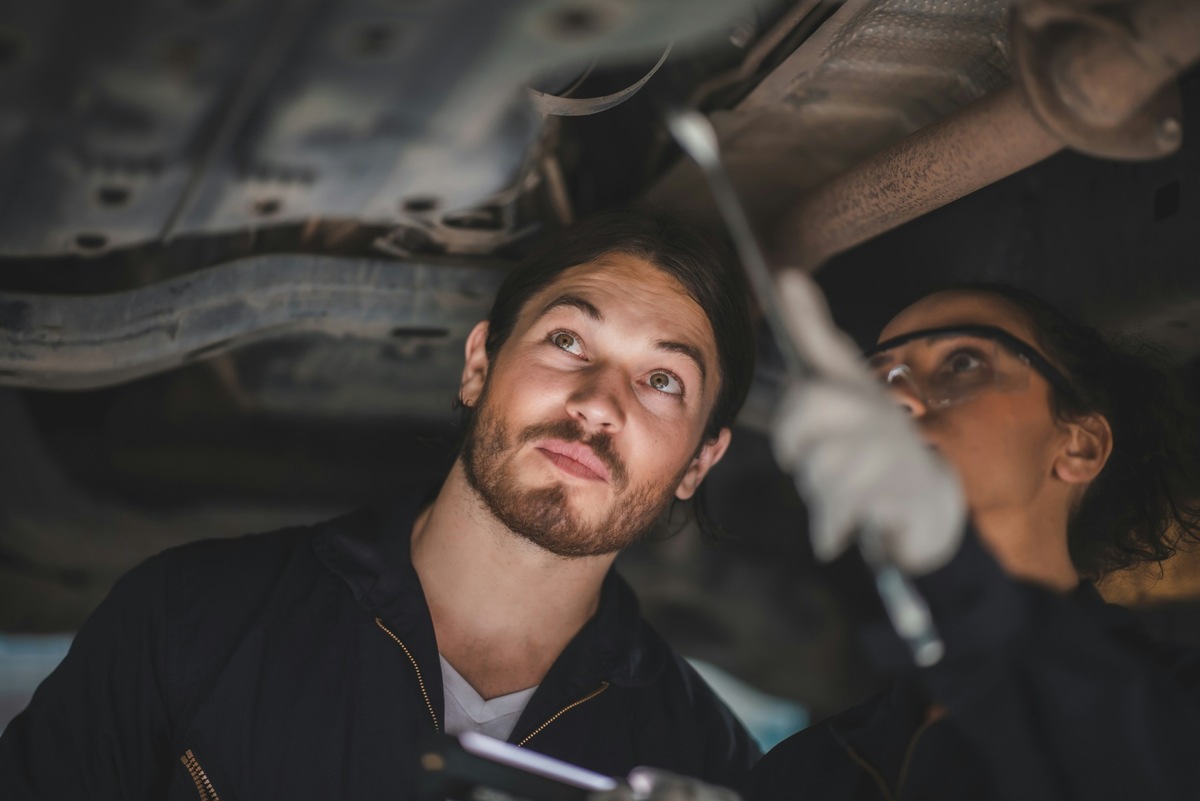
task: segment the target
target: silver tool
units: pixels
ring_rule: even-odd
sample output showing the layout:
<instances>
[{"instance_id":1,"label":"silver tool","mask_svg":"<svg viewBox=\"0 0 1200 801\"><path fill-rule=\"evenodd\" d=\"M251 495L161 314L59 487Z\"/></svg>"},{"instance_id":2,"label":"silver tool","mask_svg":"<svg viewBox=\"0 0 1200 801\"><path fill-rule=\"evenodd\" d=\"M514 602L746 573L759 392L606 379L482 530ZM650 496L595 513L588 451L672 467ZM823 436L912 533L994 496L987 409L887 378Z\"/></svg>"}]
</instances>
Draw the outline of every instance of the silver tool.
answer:
<instances>
[{"instance_id":1,"label":"silver tool","mask_svg":"<svg viewBox=\"0 0 1200 801\"><path fill-rule=\"evenodd\" d=\"M708 119L698 111L671 110L665 115L668 128L682 150L694 160L704 174L745 269L752 288L782 356L787 375L800 382L819 374L813 360L804 356L812 350L813 344L795 340L785 324L777 304L775 288L765 257L727 172L721 161L716 133ZM858 542L861 555L873 574L877 590L894 628L910 649L916 664L923 667L935 664L942 658L945 649L927 604L908 578L889 558L884 547L882 533L869 527L859 531Z\"/></svg>"}]
</instances>

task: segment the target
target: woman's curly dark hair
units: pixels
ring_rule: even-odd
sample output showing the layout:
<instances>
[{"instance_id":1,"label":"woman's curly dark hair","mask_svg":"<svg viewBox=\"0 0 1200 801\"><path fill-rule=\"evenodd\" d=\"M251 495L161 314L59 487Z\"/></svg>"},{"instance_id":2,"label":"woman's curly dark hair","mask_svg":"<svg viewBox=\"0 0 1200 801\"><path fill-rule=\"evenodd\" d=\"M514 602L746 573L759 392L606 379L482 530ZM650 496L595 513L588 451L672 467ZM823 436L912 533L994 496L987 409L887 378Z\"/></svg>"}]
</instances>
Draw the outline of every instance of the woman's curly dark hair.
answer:
<instances>
[{"instance_id":1,"label":"woman's curly dark hair","mask_svg":"<svg viewBox=\"0 0 1200 801\"><path fill-rule=\"evenodd\" d=\"M1023 290L1001 284L974 284L964 288L998 295L1022 310L1033 324L1039 345L1063 369L1077 392L1077 398L1053 390L1052 410L1058 419L1072 420L1094 412L1104 415L1113 431L1113 449L1107 464L1088 488L1069 522L1068 539L1072 558L1081 575L1094 579L1113 571L1148 562L1159 562L1171 556L1180 545L1200 543L1200 468L1196 463L1197 417L1174 376L1157 364L1151 349L1131 343L1117 347L1105 341L1095 329L1070 320L1050 304Z\"/></svg>"}]
</instances>

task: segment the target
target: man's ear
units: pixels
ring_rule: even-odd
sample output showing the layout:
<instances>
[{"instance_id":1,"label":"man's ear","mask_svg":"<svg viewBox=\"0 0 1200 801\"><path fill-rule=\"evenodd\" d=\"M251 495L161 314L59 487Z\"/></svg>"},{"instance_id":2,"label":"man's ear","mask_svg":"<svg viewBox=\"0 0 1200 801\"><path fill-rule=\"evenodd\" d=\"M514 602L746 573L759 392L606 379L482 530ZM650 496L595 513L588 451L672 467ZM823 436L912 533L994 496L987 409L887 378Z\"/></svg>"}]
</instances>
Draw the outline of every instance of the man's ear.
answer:
<instances>
[{"instance_id":1,"label":"man's ear","mask_svg":"<svg viewBox=\"0 0 1200 801\"><path fill-rule=\"evenodd\" d=\"M675 496L680 500L686 500L692 497L709 470L724 456L731 439L731 430L727 427L723 427L716 438L705 442L698 453L689 465L675 491Z\"/></svg>"},{"instance_id":2,"label":"man's ear","mask_svg":"<svg viewBox=\"0 0 1200 801\"><path fill-rule=\"evenodd\" d=\"M465 347L465 362L460 385L459 399L467 407L474 406L482 391L486 378L489 365L486 349L486 342L490 324L486 320L477 323L468 336Z\"/></svg>"},{"instance_id":3,"label":"man's ear","mask_svg":"<svg viewBox=\"0 0 1200 801\"><path fill-rule=\"evenodd\" d=\"M1103 415L1093 413L1062 424L1066 434L1066 438L1053 466L1054 476L1069 484L1086 484L1094 480L1104 467L1112 451L1113 438L1110 425Z\"/></svg>"}]
</instances>

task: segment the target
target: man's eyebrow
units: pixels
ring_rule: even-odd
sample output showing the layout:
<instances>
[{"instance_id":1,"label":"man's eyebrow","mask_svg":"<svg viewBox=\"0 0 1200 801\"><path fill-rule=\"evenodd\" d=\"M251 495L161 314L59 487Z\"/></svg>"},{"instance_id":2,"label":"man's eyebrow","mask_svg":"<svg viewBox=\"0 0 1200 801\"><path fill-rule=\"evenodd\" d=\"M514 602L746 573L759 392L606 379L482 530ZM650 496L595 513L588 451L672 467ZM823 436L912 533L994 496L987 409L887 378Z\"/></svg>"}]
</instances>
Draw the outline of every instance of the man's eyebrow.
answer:
<instances>
[{"instance_id":1,"label":"man's eyebrow","mask_svg":"<svg viewBox=\"0 0 1200 801\"><path fill-rule=\"evenodd\" d=\"M701 380L703 386L707 373L705 363L703 356L699 349L690 344L682 342L660 340L655 343L656 349L680 354L693 361L699 372Z\"/></svg>"},{"instance_id":2,"label":"man's eyebrow","mask_svg":"<svg viewBox=\"0 0 1200 801\"><path fill-rule=\"evenodd\" d=\"M603 321L604 317L601 311L592 303L576 295L562 295L552 301L543 308L536 319L540 319L555 309L565 307L578 309L592 319L599 322Z\"/></svg>"}]
</instances>

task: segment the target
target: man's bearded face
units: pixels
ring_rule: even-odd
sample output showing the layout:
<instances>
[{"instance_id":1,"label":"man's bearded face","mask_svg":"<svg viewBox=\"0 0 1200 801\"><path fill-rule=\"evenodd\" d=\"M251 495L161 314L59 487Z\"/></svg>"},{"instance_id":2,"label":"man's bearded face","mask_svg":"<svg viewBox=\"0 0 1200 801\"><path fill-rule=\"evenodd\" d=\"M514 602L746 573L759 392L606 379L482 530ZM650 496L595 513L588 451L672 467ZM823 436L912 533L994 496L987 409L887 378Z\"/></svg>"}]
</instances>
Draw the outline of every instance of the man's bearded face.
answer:
<instances>
[{"instance_id":1,"label":"man's bearded face","mask_svg":"<svg viewBox=\"0 0 1200 801\"><path fill-rule=\"evenodd\" d=\"M464 443L462 459L468 483L479 494L493 515L514 533L561 557L595 556L619 551L647 535L666 510L680 475L667 476L661 482L630 486L628 473L607 435L599 434L587 439L578 423L570 419L529 426L510 439L508 427L488 402L486 388L477 404ZM589 517L573 507L569 489L562 481L534 487L522 482L512 457L522 445L549 437L588 445L609 469L613 496L607 511Z\"/></svg>"},{"instance_id":2,"label":"man's bearded face","mask_svg":"<svg viewBox=\"0 0 1200 801\"><path fill-rule=\"evenodd\" d=\"M467 481L493 515L516 534L555 554L571 557L614 553L635 541L655 526L674 498L689 499L728 444L729 432L723 429L715 438L705 439L705 430L720 388L717 347L708 317L677 280L640 257L616 253L567 269L529 299L497 354L486 354L486 323L472 331L461 390L463 399L475 406L460 459Z\"/></svg>"}]
</instances>

